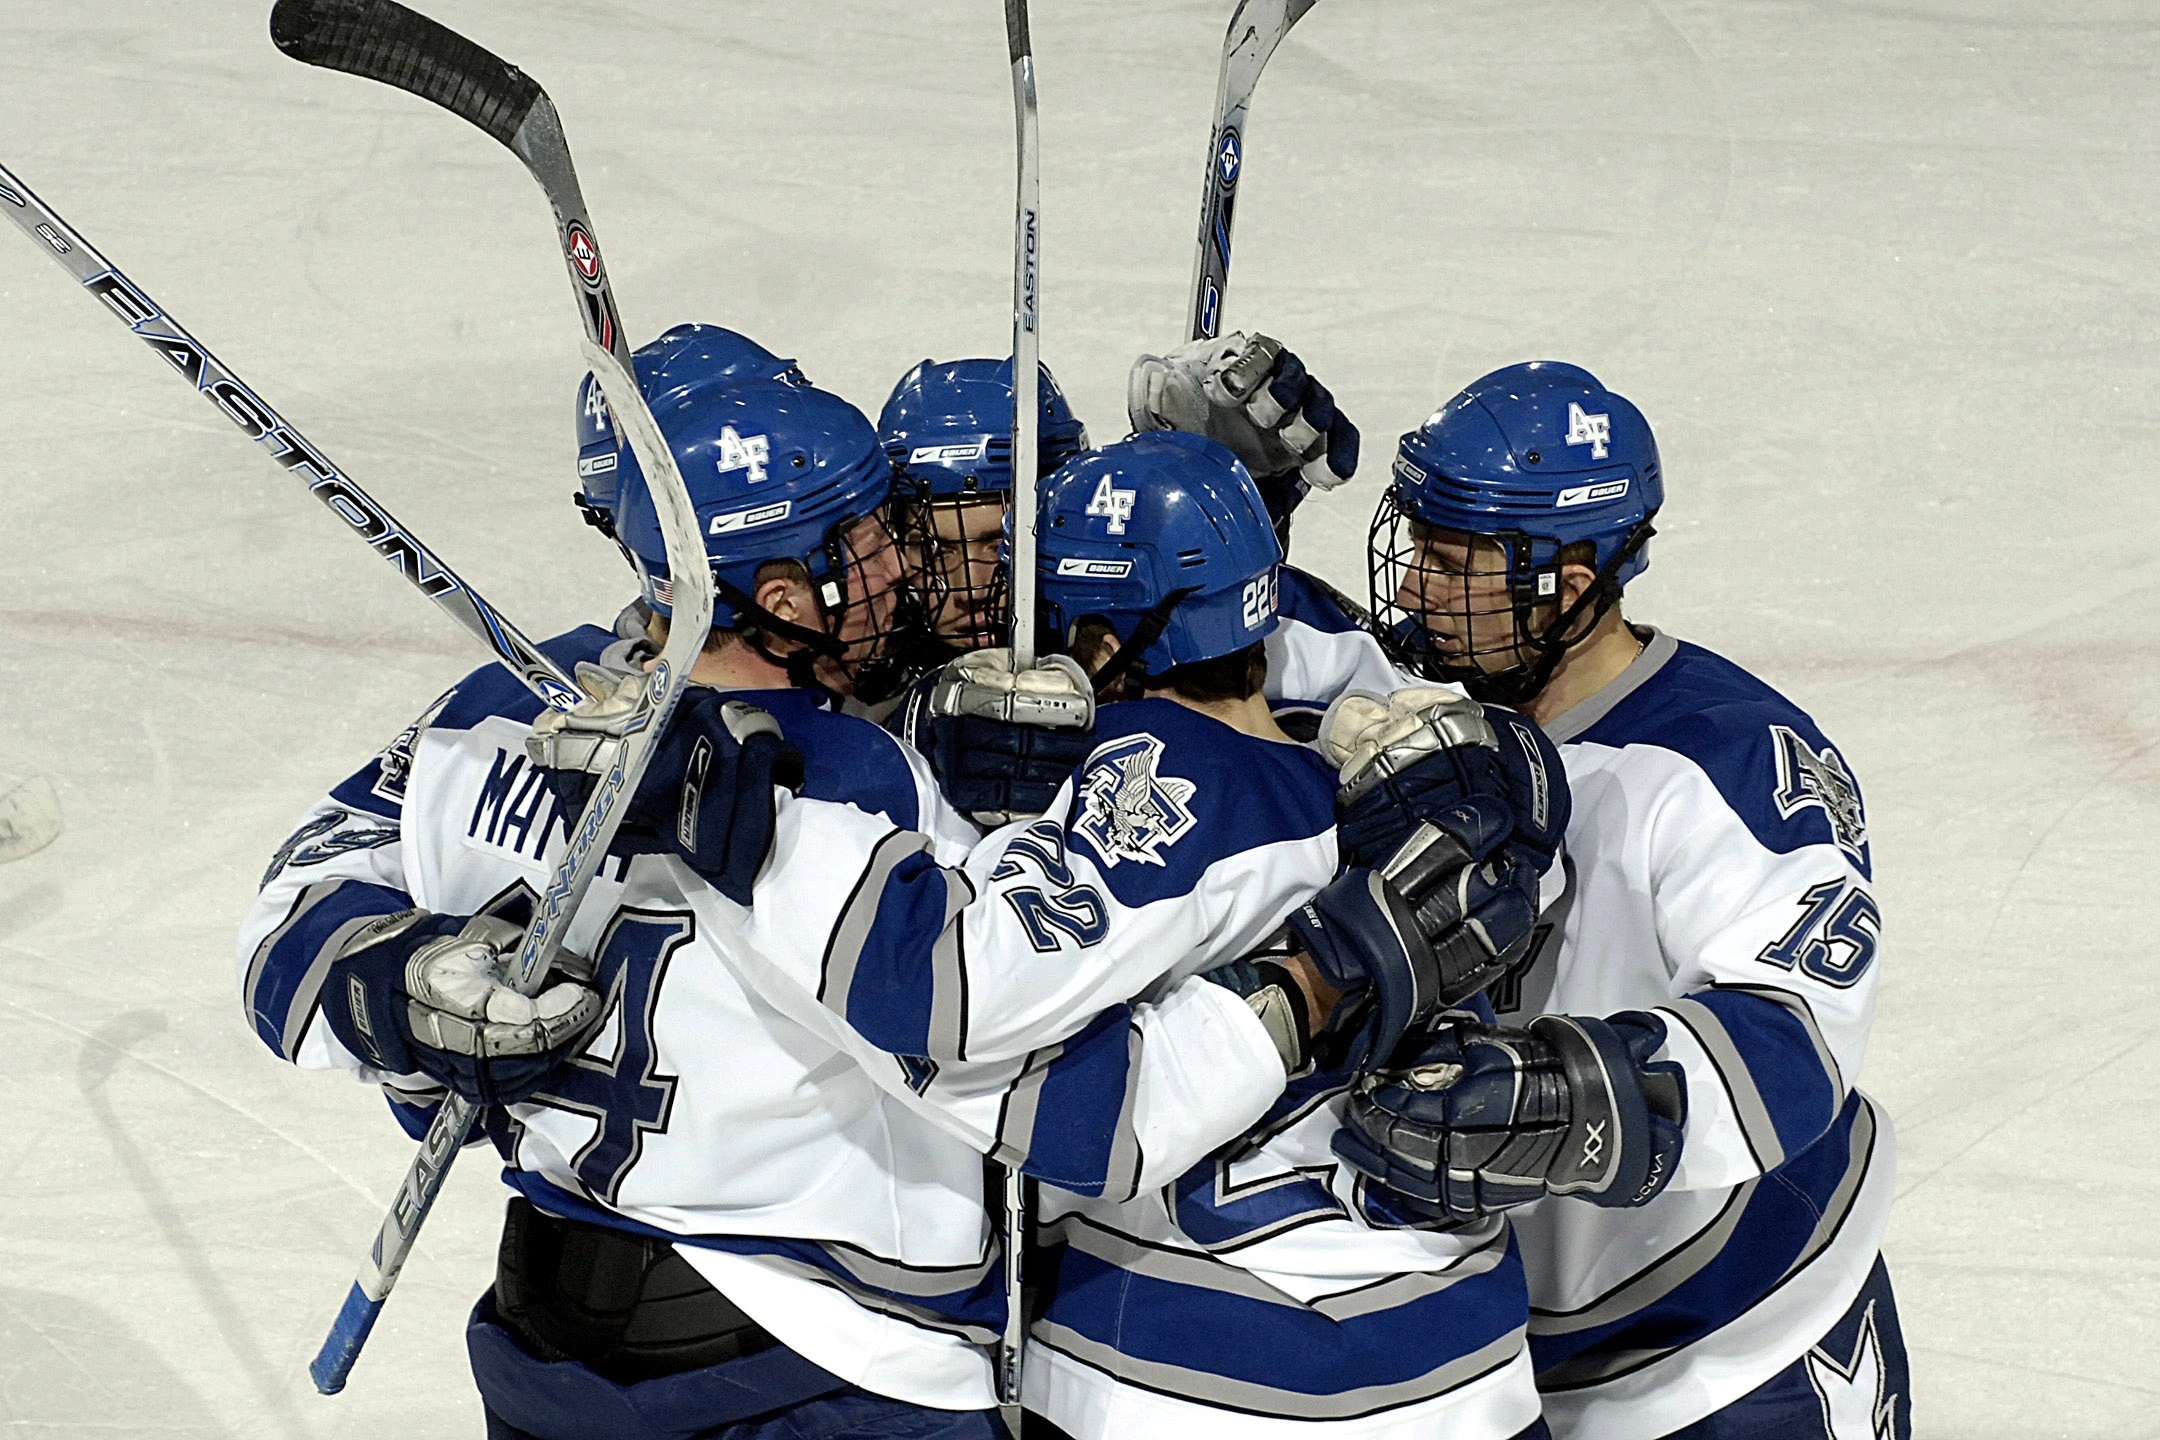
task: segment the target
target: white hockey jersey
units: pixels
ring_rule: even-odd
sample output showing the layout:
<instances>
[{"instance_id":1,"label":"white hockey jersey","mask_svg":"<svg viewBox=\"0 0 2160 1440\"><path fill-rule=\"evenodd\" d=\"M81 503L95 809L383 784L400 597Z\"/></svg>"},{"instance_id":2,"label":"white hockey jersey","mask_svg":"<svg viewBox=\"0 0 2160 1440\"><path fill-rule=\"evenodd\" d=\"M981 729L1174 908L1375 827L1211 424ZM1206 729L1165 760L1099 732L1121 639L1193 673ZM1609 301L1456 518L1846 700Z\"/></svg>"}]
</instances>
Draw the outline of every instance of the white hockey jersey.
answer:
<instances>
[{"instance_id":1,"label":"white hockey jersey","mask_svg":"<svg viewBox=\"0 0 2160 1440\"><path fill-rule=\"evenodd\" d=\"M1360 1183L1329 1153L1340 1092L1310 1082L1294 1086L1256 1131L1181 1174L1089 1197L1041 1190L1042 1250L1030 1263L1043 1311L1032 1332L1025 1383L1028 1405L1079 1438L1272 1434L1288 1421L1329 1420L1339 1433L1388 1438L1444 1432L1465 1440L1505 1440L1535 1421L1538 1407L1525 1342L1527 1291L1504 1224L1444 1235L1375 1217ZM947 898L959 879L918 861L845 878L850 910L877 923L835 917L828 938L810 924L757 950L790 973L766 979L767 994L788 983L883 1048L934 1057L1013 1055L1059 1039L1111 997L1153 994L1161 984L1244 955L1335 872L1333 771L1311 750L1253 738L1162 698L1104 707L1094 750L1042 820L991 836L967 867L964 905ZM862 817L799 803L782 812L789 843L860 849L839 832ZM753 914L794 913L767 896L762 880ZM1018 926L1026 945L998 938Z\"/></svg>"},{"instance_id":2,"label":"white hockey jersey","mask_svg":"<svg viewBox=\"0 0 2160 1440\"><path fill-rule=\"evenodd\" d=\"M1299 739L1311 741L1327 708L1339 696L1353 690L1382 695L1410 686L1431 684L1397 670L1365 623L1363 613L1346 597L1310 573L1285 564L1278 571L1278 626L1264 642L1268 666L1264 692L1280 725Z\"/></svg>"},{"instance_id":3,"label":"white hockey jersey","mask_svg":"<svg viewBox=\"0 0 2160 1440\"><path fill-rule=\"evenodd\" d=\"M1234 995L1199 981L1097 1018L1067 1043L997 1067L922 1064L836 1043L830 1013L800 1024L745 983L746 915L668 856L608 861L567 934L570 949L597 957L608 1008L599 1032L545 1093L495 1119L509 1182L547 1211L673 1239L688 1260L782 1342L844 1379L914 1403L969 1410L993 1403L986 1346L1004 1322L978 1153L951 1137L970 1117L991 1116L976 1143L1084 1188L1102 1189L1110 1166L1149 1153L1181 1166L1252 1122L1282 1085L1281 1067L1262 1029ZM239 941L241 984L249 1018L269 1048L302 1066L346 1068L387 1084L409 1128L424 1123L433 1097L425 1078L370 1075L338 1044L318 1010L330 961L359 924L416 905L444 913L517 909L541 885L563 850L567 820L522 751L539 703L492 666L467 678L381 755L315 807L274 861ZM913 832L913 851L963 860L974 831L942 805L920 760L870 723L828 713L803 691L763 691L745 696L772 710L806 754L805 794L829 797L874 837ZM862 857L825 852L784 867L802 902L783 894L763 918L782 928L813 906L846 909L834 882L859 870ZM564 667L599 657L614 637L590 627L543 646ZM883 1073L873 1077L853 1055L866 1053Z\"/></svg>"},{"instance_id":4,"label":"white hockey jersey","mask_svg":"<svg viewBox=\"0 0 2160 1440\"><path fill-rule=\"evenodd\" d=\"M1665 1057L1685 1068L1689 1108L1682 1159L1669 1188L1642 1209L1602 1209L1568 1199L1546 1199L1516 1216L1532 1297L1531 1341L1549 1422L1560 1439L1654 1440L1735 1400L1799 1357L1849 1306L1875 1262L1891 1199L1894 1142L1887 1118L1852 1084L1872 1022L1880 922L1860 791L1845 760L1801 710L1728 660L1653 631L1644 652L1616 681L1546 726L1564 756L1575 802L1566 841L1571 883L1558 939L1492 994L1500 1021L1520 1025L1536 1014L1654 1010L1667 1024Z\"/></svg>"}]
</instances>

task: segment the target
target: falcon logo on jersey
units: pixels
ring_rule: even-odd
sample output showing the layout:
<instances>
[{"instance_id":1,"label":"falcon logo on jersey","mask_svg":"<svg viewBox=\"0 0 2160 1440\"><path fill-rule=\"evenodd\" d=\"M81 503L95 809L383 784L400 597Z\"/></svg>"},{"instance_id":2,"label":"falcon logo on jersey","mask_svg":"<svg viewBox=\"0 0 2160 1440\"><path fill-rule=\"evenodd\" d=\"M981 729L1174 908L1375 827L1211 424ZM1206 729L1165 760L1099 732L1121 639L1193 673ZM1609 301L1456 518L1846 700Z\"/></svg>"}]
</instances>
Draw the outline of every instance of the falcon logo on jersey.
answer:
<instances>
[{"instance_id":1,"label":"falcon logo on jersey","mask_svg":"<svg viewBox=\"0 0 2160 1440\"><path fill-rule=\"evenodd\" d=\"M370 791L378 797L402 806L414 759L414 750L420 735L441 713L456 692L455 686L441 695L409 726L396 737L377 758L378 775Z\"/></svg>"},{"instance_id":2,"label":"falcon logo on jersey","mask_svg":"<svg viewBox=\"0 0 2160 1440\"><path fill-rule=\"evenodd\" d=\"M747 480L754 484L768 479L766 467L769 457L769 441L766 435L741 436L732 426L723 426L719 436L718 472L723 475L736 470L747 470Z\"/></svg>"},{"instance_id":3,"label":"falcon logo on jersey","mask_svg":"<svg viewBox=\"0 0 2160 1440\"><path fill-rule=\"evenodd\" d=\"M1161 852L1181 839L1197 822L1188 804L1198 788L1190 780L1157 774L1163 742L1143 733L1102 747L1088 760L1075 787L1084 807L1074 829L1089 840L1106 865L1113 867L1124 859L1159 866L1165 865Z\"/></svg>"},{"instance_id":4,"label":"falcon logo on jersey","mask_svg":"<svg viewBox=\"0 0 2160 1440\"><path fill-rule=\"evenodd\" d=\"M1776 753L1779 786L1774 799L1781 819L1788 819L1810 807L1821 807L1829 822L1835 843L1856 860L1863 860L1868 838L1862 802L1855 782L1836 748L1826 744L1819 752L1789 726L1772 725L1770 729Z\"/></svg>"},{"instance_id":5,"label":"falcon logo on jersey","mask_svg":"<svg viewBox=\"0 0 2160 1440\"><path fill-rule=\"evenodd\" d=\"M1114 535L1124 535L1137 499L1137 490L1113 488L1112 477L1103 476L1085 509L1085 515L1108 518L1107 533Z\"/></svg>"},{"instance_id":6,"label":"falcon logo on jersey","mask_svg":"<svg viewBox=\"0 0 2160 1440\"><path fill-rule=\"evenodd\" d=\"M1568 407L1568 429L1564 440L1567 445L1590 445L1592 459L1606 459L1609 453L1610 431L1610 414L1587 414L1579 404L1571 401Z\"/></svg>"}]
</instances>

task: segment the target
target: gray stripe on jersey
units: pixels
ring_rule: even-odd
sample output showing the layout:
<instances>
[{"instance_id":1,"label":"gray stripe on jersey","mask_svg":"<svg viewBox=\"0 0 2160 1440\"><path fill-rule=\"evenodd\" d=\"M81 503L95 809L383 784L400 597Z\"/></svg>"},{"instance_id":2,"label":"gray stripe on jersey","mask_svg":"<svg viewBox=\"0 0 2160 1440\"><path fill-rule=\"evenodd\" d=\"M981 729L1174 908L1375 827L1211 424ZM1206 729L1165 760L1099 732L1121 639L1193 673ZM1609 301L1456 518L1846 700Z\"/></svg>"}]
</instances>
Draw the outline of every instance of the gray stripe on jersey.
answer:
<instances>
[{"instance_id":1,"label":"gray stripe on jersey","mask_svg":"<svg viewBox=\"0 0 2160 1440\"><path fill-rule=\"evenodd\" d=\"M1826 1041L1805 998L1793 992L1769 986L1716 983L1714 989L1737 991L1757 996L1781 1005L1793 1014L1807 1033L1813 1046L1819 1063L1831 1082L1835 1093L1833 1107L1841 1107L1847 1094L1841 1068Z\"/></svg>"},{"instance_id":2,"label":"gray stripe on jersey","mask_svg":"<svg viewBox=\"0 0 2160 1440\"><path fill-rule=\"evenodd\" d=\"M1848 1167L1828 1201L1808 1241L1786 1272L1787 1277L1803 1268L1827 1247L1840 1228L1855 1202L1860 1187L1870 1169L1877 1128L1873 1107L1863 1095L1851 1128Z\"/></svg>"},{"instance_id":3,"label":"gray stripe on jersey","mask_svg":"<svg viewBox=\"0 0 2160 1440\"><path fill-rule=\"evenodd\" d=\"M1571 740L1588 730L1650 679L1677 654L1678 642L1675 637L1654 627L1646 627L1651 629L1651 638L1635 659L1612 681L1593 695L1541 725L1555 745Z\"/></svg>"},{"instance_id":4,"label":"gray stripe on jersey","mask_svg":"<svg viewBox=\"0 0 2160 1440\"><path fill-rule=\"evenodd\" d=\"M1737 1186L1712 1221L1688 1240L1578 1310L1558 1312L1533 1309L1529 1329L1535 1335L1560 1335L1598 1327L1653 1304L1696 1274L1721 1253L1733 1234L1760 1179L1756 1177Z\"/></svg>"},{"instance_id":5,"label":"gray stripe on jersey","mask_svg":"<svg viewBox=\"0 0 2160 1440\"><path fill-rule=\"evenodd\" d=\"M308 967L283 1016L279 1019L280 1053L287 1061L294 1060L330 965L355 931L383 917L371 913L340 926L308 962ZM273 950L309 913L350 880L342 878L310 884L300 894L283 922L264 939L251 959L244 998L251 1028L255 1019L257 994Z\"/></svg>"},{"instance_id":6,"label":"gray stripe on jersey","mask_svg":"<svg viewBox=\"0 0 2160 1440\"><path fill-rule=\"evenodd\" d=\"M1179 1250L1142 1242L1074 1213L1042 1228L1039 1233L1125 1271L1169 1283L1321 1314L1339 1322L1400 1306L1447 1289L1460 1282L1489 1272L1507 1257L1507 1233L1503 1228L1486 1247L1455 1259L1442 1271L1402 1273L1357 1289L1305 1303L1243 1269L1200 1252Z\"/></svg>"},{"instance_id":7,"label":"gray stripe on jersey","mask_svg":"<svg viewBox=\"0 0 2160 1440\"><path fill-rule=\"evenodd\" d=\"M965 1040L968 1021L966 958L962 926L955 922L975 896L973 883L958 869L943 870L947 890L943 928L932 949L931 962L933 992L927 1041L930 1057L941 1060L965 1061Z\"/></svg>"},{"instance_id":8,"label":"gray stripe on jersey","mask_svg":"<svg viewBox=\"0 0 2160 1440\"><path fill-rule=\"evenodd\" d=\"M862 950L869 937L891 873L907 857L924 849L928 842L923 835L895 829L875 846L835 924L824 955L818 998L821 1003L844 1018L848 1012L849 993Z\"/></svg>"},{"instance_id":9,"label":"gray stripe on jersey","mask_svg":"<svg viewBox=\"0 0 2160 1440\"><path fill-rule=\"evenodd\" d=\"M955 1336L977 1345L990 1346L999 1339L998 1333L988 1327L966 1323L911 1304L895 1296L850 1281L813 1264L778 1255L755 1253L741 1256L765 1268L828 1286L846 1295L862 1308L936 1332Z\"/></svg>"},{"instance_id":10,"label":"gray stripe on jersey","mask_svg":"<svg viewBox=\"0 0 2160 1440\"><path fill-rule=\"evenodd\" d=\"M998 1258L995 1253L987 1253L983 1260L964 1267L914 1267L842 1245L826 1243L818 1246L854 1279L884 1291L921 1298L931 1298L973 1288L988 1277Z\"/></svg>"},{"instance_id":11,"label":"gray stripe on jersey","mask_svg":"<svg viewBox=\"0 0 2160 1440\"><path fill-rule=\"evenodd\" d=\"M1671 1001L1657 1008L1680 1018L1695 1035L1718 1072L1732 1100L1738 1123L1763 1172L1768 1172L1784 1162L1787 1157L1767 1109L1746 1062L1718 1017L1707 1006L1685 998Z\"/></svg>"},{"instance_id":12,"label":"gray stripe on jersey","mask_svg":"<svg viewBox=\"0 0 2160 1440\"><path fill-rule=\"evenodd\" d=\"M1143 1058L1144 1036L1138 1024L1127 1022L1128 1055L1125 1088L1106 1165L1103 1194L1105 1200L1122 1201L1137 1196L1144 1157L1134 1125L1134 1113Z\"/></svg>"},{"instance_id":13,"label":"gray stripe on jersey","mask_svg":"<svg viewBox=\"0 0 2160 1440\"><path fill-rule=\"evenodd\" d=\"M1040 1098L1051 1065L1063 1052L1063 1044L1057 1044L1030 1053L1020 1075L1009 1089L1001 1106L997 1132L997 1146L991 1158L1008 1167L1022 1166L1031 1152Z\"/></svg>"},{"instance_id":14,"label":"gray stripe on jersey","mask_svg":"<svg viewBox=\"0 0 2160 1440\"><path fill-rule=\"evenodd\" d=\"M1322 1395L1277 1388L1156 1361L1137 1359L1049 1321L1038 1321L1030 1338L1119 1379L1173 1396L1223 1407L1298 1420L1352 1419L1427 1400L1463 1386L1511 1362L1522 1350L1525 1334L1518 1328L1475 1351L1409 1380Z\"/></svg>"},{"instance_id":15,"label":"gray stripe on jersey","mask_svg":"<svg viewBox=\"0 0 2160 1440\"><path fill-rule=\"evenodd\" d=\"M1848 1165L1801 1253L1778 1280L1780 1286L1829 1247L1850 1214L1871 1166L1876 1127L1873 1110L1864 1098L1854 1120ZM1553 1391L1584 1388L1619 1378L1674 1353L1679 1347L1665 1347L1577 1357L1538 1373L1539 1389ZM1628 1313L1622 1310L1591 1320L1566 1317L1567 1324L1555 1325L1550 1318L1534 1311L1530 1322L1533 1334L1563 1333ZM1654 1293L1645 1294L1638 1303L1646 1305L1673 1287L1667 1284ZM1758 1181L1750 1181L1737 1192L1742 1204Z\"/></svg>"}]
</instances>

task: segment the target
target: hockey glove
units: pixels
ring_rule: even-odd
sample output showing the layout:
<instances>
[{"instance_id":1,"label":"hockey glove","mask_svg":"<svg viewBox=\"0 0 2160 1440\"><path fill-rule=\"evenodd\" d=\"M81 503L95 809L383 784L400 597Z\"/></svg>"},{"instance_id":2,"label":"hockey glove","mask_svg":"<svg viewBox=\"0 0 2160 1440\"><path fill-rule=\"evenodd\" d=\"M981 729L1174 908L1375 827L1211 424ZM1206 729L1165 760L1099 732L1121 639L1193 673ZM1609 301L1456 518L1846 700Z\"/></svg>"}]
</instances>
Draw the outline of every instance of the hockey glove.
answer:
<instances>
[{"instance_id":1,"label":"hockey glove","mask_svg":"<svg viewBox=\"0 0 2160 1440\"><path fill-rule=\"evenodd\" d=\"M1686 1110L1684 1081L1677 1063L1650 1061L1665 1040L1664 1023L1651 1012L1626 1012L1604 1019L1547 1015L1521 1030L1487 1026L1468 1016L1450 1016L1385 1073L1367 1075L1352 1093L1333 1146L1338 1156L1394 1194L1402 1208L1451 1224L1466 1224L1550 1195L1576 1196L1606 1208L1641 1205L1664 1189L1679 1161Z\"/></svg>"},{"instance_id":2,"label":"hockey glove","mask_svg":"<svg viewBox=\"0 0 2160 1440\"><path fill-rule=\"evenodd\" d=\"M1331 393L1308 373L1299 358L1271 337L1234 333L1219 339L1191 341L1162 356L1141 355L1133 366L1128 379L1128 415L1135 432L1170 429L1207 436L1230 449L1264 487L1269 478L1294 476L1305 485L1331 490L1354 476L1361 441L1357 427L1337 409Z\"/></svg>"},{"instance_id":3,"label":"hockey glove","mask_svg":"<svg viewBox=\"0 0 2160 1440\"><path fill-rule=\"evenodd\" d=\"M803 759L769 713L694 684L682 696L625 811L611 854L673 853L737 904L750 904L754 882L772 845L776 815L775 784L797 789L802 783ZM594 671L581 666L580 682L601 692L571 712L543 712L526 747L532 761L545 770L567 815L580 814L598 782L618 761L646 677L637 672L594 685Z\"/></svg>"},{"instance_id":4,"label":"hockey glove","mask_svg":"<svg viewBox=\"0 0 2160 1440\"><path fill-rule=\"evenodd\" d=\"M947 799L986 828L1045 813L1062 784L1093 748L1094 691L1081 667L1068 656L1047 656L1035 667L1015 674L1006 649L984 649L965 654L916 684L890 722L897 735L927 758Z\"/></svg>"},{"instance_id":5,"label":"hockey glove","mask_svg":"<svg viewBox=\"0 0 2160 1440\"><path fill-rule=\"evenodd\" d=\"M1316 1054L1323 1066L1356 1071L1384 1063L1407 1033L1444 1008L1462 1001L1498 980L1526 952L1536 914L1537 875L1502 852L1507 819L1461 807L1419 827L1381 869L1352 868L1291 916L1287 926L1291 939L1310 955L1328 984L1343 994L1323 1028Z\"/></svg>"},{"instance_id":6,"label":"hockey glove","mask_svg":"<svg viewBox=\"0 0 2160 1440\"><path fill-rule=\"evenodd\" d=\"M369 922L347 943L329 968L322 999L322 1013L340 1042L361 1061L386 1073L426 1075L467 1100L484 1105L514 1104L541 1088L547 1075L578 1048L601 1013L601 997L588 983L592 969L577 956L558 955L556 972L566 976L529 999L505 983L506 969L522 935L521 928L489 914L466 918L415 909Z\"/></svg>"},{"instance_id":7,"label":"hockey glove","mask_svg":"<svg viewBox=\"0 0 2160 1440\"><path fill-rule=\"evenodd\" d=\"M1508 815L1508 855L1541 874L1553 861L1571 812L1569 789L1556 748L1536 725L1516 712L1471 701L1443 688L1417 687L1383 697L1355 690L1338 698L1323 717L1320 741L1323 752L1340 767L1338 835L1346 860L1369 865L1394 850L1417 825L1465 808L1491 816Z\"/></svg>"}]
</instances>

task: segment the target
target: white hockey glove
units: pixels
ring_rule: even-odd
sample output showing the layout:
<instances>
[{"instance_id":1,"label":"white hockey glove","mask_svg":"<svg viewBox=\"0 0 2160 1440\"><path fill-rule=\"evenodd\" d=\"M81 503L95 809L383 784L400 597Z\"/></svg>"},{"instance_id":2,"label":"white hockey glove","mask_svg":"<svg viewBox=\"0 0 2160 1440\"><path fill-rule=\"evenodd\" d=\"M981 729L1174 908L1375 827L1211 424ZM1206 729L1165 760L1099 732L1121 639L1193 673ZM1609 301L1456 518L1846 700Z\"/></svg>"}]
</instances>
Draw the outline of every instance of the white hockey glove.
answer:
<instances>
[{"instance_id":1,"label":"white hockey glove","mask_svg":"<svg viewBox=\"0 0 2160 1440\"><path fill-rule=\"evenodd\" d=\"M1128 415L1135 432L1170 429L1206 436L1229 448L1258 480L1294 474L1313 487L1332 490L1355 475L1360 432L1336 407L1331 393L1308 373L1299 359L1270 336L1235 333L1218 339L1191 341L1162 355L1140 355L1128 378Z\"/></svg>"},{"instance_id":2,"label":"white hockey glove","mask_svg":"<svg viewBox=\"0 0 2160 1440\"><path fill-rule=\"evenodd\" d=\"M904 701L894 723L901 737L928 759L948 800L978 823L991 827L1043 812L1071 772L1092 751L1095 701L1092 685L1078 663L1066 655L1045 656L1034 668L1014 673L1008 650L995 648L965 653L919 684Z\"/></svg>"},{"instance_id":3,"label":"white hockey glove","mask_svg":"<svg viewBox=\"0 0 2160 1440\"><path fill-rule=\"evenodd\" d=\"M493 915L447 916L414 909L370 923L354 935L331 965L323 1002L324 1016L345 1048L377 1069L396 1074L422 1073L467 1099L482 1104L512 1104L541 1088L548 1073L576 1049L602 1010L589 962L568 953L559 954L552 973L565 976L533 997L522 996L505 982L508 965L523 934L520 927Z\"/></svg>"}]
</instances>

